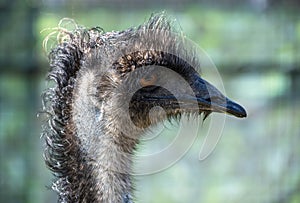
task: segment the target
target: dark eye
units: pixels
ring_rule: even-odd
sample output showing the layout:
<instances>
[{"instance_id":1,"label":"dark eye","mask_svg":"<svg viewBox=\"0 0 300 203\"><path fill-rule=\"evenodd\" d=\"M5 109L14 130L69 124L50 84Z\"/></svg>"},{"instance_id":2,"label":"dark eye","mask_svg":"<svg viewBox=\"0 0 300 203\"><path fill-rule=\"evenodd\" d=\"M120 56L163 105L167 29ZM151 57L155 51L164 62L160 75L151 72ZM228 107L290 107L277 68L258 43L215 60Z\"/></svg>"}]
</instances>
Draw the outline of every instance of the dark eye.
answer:
<instances>
[{"instance_id":1,"label":"dark eye","mask_svg":"<svg viewBox=\"0 0 300 203\"><path fill-rule=\"evenodd\" d=\"M142 87L155 86L155 85L157 81L157 76L154 74L141 78L139 82L140 82L140 84Z\"/></svg>"}]
</instances>

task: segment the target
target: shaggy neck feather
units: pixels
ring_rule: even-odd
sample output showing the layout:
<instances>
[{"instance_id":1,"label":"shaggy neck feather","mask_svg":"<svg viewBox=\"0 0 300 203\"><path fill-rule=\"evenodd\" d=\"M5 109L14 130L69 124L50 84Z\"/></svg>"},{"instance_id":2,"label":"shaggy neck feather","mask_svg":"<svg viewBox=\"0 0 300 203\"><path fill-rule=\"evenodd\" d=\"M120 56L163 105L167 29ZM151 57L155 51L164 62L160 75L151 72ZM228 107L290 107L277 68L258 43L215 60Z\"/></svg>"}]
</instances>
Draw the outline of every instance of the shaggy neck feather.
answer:
<instances>
[{"instance_id":1,"label":"shaggy neck feather","mask_svg":"<svg viewBox=\"0 0 300 203\"><path fill-rule=\"evenodd\" d=\"M86 190L92 191L95 196L95 200L99 202L115 203L118 202L128 203L132 202L132 184L130 178L132 159L132 153L136 144L134 140L125 139L123 134L119 132L117 127L112 125L108 126L102 124L107 123L108 115L104 114L105 102L103 101L97 101L94 96L96 93L95 84L94 86L95 77L92 72L85 72L79 79L73 102L73 112L72 110L74 124L80 144L81 150L85 152L86 157L83 157L90 170L88 177L94 178L95 184L90 188L86 188Z\"/></svg>"}]
</instances>

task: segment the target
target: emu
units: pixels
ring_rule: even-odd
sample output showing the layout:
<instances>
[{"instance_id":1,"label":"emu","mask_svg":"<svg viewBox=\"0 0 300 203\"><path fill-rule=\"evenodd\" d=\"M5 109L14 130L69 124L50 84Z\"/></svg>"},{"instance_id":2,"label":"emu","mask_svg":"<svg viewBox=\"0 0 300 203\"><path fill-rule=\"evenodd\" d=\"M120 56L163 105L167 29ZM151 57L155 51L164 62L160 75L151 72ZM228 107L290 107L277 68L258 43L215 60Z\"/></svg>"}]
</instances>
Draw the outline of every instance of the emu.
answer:
<instances>
[{"instance_id":1,"label":"emu","mask_svg":"<svg viewBox=\"0 0 300 203\"><path fill-rule=\"evenodd\" d=\"M211 84L200 77L196 70L201 66L194 49L186 45L184 37L173 28L172 23L164 14L156 14L151 16L149 20L136 28L130 28L124 31L105 32L98 27L90 29L79 27L72 31L61 30L62 39L49 54L50 68L48 79L54 82L55 86L47 89L43 96L44 110L49 116L44 128L45 147L44 156L47 167L51 170L55 177L51 188L58 193L58 202L79 202L130 203L134 201L133 193L134 189L131 176L134 152L141 136L149 127L165 120L179 119L183 115L204 115L204 119L212 112L226 113L239 117L246 117L246 112L243 107L227 98ZM155 112L150 119L149 112L154 106L159 106L164 109L164 113Z\"/></svg>"}]
</instances>

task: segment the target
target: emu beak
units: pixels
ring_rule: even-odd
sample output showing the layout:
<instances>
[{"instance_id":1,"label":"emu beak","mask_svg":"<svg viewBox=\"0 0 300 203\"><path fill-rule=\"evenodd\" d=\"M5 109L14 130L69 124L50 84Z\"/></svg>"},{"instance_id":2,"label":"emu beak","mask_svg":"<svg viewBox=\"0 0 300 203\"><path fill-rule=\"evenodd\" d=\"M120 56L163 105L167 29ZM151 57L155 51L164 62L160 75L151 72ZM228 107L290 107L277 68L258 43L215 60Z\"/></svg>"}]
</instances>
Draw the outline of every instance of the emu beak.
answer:
<instances>
[{"instance_id":1,"label":"emu beak","mask_svg":"<svg viewBox=\"0 0 300 203\"><path fill-rule=\"evenodd\" d=\"M209 112L211 111L216 112L227 113L234 116L242 118L247 116L247 114L244 108L238 104L232 101L226 97L215 87L208 82L201 78L198 74L194 74L192 77L192 81L193 81L191 86L195 94L198 105L200 110Z\"/></svg>"}]
</instances>

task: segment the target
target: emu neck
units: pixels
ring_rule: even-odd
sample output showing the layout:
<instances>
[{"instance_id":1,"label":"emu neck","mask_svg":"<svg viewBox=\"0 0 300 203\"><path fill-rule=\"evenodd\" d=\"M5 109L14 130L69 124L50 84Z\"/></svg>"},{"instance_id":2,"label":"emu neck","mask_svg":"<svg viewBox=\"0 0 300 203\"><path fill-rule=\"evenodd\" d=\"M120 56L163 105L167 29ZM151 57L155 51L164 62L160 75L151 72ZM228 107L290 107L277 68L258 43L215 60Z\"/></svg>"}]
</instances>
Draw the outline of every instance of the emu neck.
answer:
<instances>
[{"instance_id":1,"label":"emu neck","mask_svg":"<svg viewBox=\"0 0 300 203\"><path fill-rule=\"evenodd\" d=\"M132 155L136 142L135 140L126 138L110 121L111 116L104 111L104 102L94 99L95 91L93 82L95 81L95 77L91 72L87 72L79 78L73 101L72 118L79 142L80 148L85 155L82 159L82 164L86 166L87 171L81 171L82 173L86 173L83 177L82 182L95 182L88 187L83 189L80 193L84 192L92 196L95 202L115 203L116 202L128 203L132 202L132 185L130 177L132 161Z\"/></svg>"}]
</instances>

